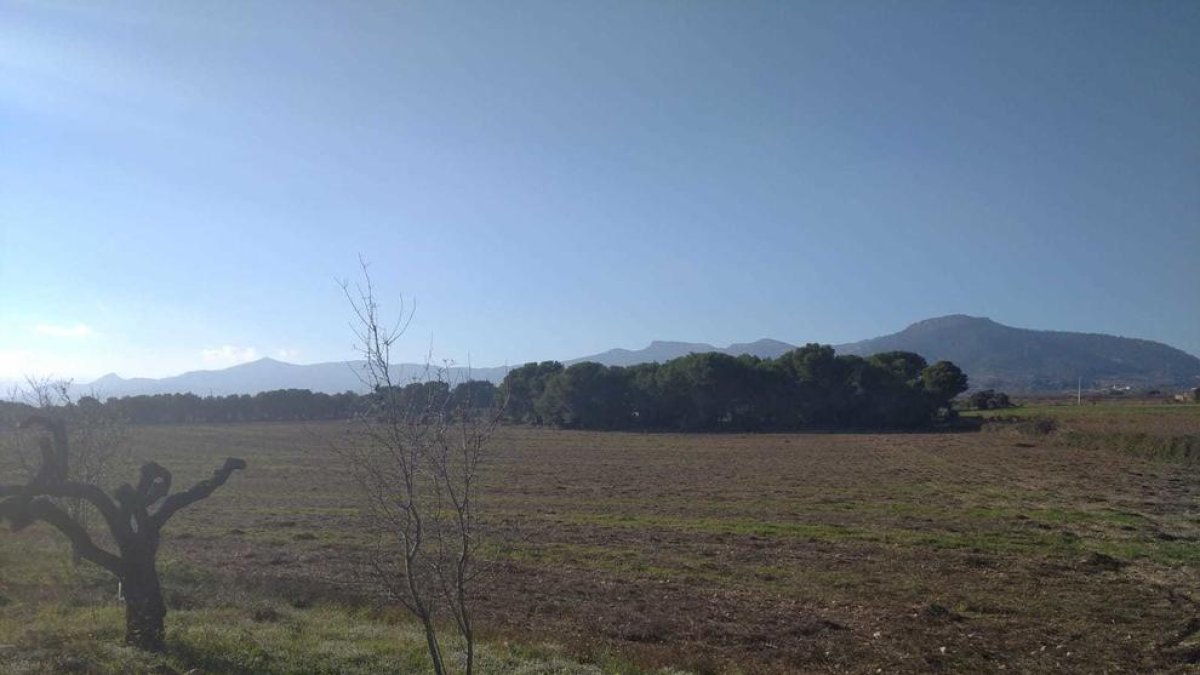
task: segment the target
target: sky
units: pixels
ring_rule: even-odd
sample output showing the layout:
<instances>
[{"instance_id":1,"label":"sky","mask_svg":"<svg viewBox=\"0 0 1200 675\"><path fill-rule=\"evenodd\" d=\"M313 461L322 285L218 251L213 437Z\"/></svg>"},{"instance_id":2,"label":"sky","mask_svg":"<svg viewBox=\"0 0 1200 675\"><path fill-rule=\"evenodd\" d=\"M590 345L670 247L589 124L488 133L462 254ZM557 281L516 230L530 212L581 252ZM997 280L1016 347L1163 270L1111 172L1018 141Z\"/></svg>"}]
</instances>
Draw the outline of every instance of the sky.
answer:
<instances>
[{"instance_id":1,"label":"sky","mask_svg":"<svg viewBox=\"0 0 1200 675\"><path fill-rule=\"evenodd\" d=\"M56 2L0 0L0 380L36 375L89 381L106 373L156 377L270 357L300 363L353 359L352 313L338 281L359 279L359 257L366 260L385 313L416 308L395 358L488 366L568 358L665 339L727 344L769 337L795 343L852 341L891 333L923 318L963 312L1022 327L1109 333L1158 340L1200 355L1200 2L937 2L717 2L670 0L626 2Z\"/></svg>"}]
</instances>

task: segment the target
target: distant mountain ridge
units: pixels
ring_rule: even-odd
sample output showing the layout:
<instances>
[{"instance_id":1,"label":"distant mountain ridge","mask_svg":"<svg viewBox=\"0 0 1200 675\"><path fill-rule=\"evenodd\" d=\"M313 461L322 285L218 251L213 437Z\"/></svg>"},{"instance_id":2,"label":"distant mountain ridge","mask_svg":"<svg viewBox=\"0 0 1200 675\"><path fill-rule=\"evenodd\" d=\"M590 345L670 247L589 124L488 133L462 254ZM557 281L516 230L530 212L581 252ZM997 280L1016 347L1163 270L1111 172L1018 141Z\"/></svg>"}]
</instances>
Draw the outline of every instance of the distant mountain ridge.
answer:
<instances>
[{"instance_id":1,"label":"distant mountain ridge","mask_svg":"<svg viewBox=\"0 0 1200 675\"><path fill-rule=\"evenodd\" d=\"M997 388L1022 392L1073 390L1080 382L1088 389L1113 385L1193 387L1200 385L1200 359L1181 350L1154 341L1101 334L1026 329L1007 326L984 317L951 315L917 322L898 333L835 347L839 353L865 355L894 350L914 351L930 361L952 360L968 374L972 388Z\"/></svg>"},{"instance_id":2,"label":"distant mountain ridge","mask_svg":"<svg viewBox=\"0 0 1200 675\"><path fill-rule=\"evenodd\" d=\"M269 357L223 369L194 371L160 379L144 378L122 378L115 374L108 374L89 384L76 386L77 395L93 392L102 397L180 393L221 396L236 394L249 394L280 389L304 389L332 394L348 391L362 392L368 390L361 377L365 369L364 361L332 362L303 365L287 363ZM509 369L503 367L481 368L451 367L444 374L447 380L454 382L469 379L480 379L499 382ZM392 376L399 383L428 379L431 369L419 364L394 364Z\"/></svg>"},{"instance_id":3,"label":"distant mountain ridge","mask_svg":"<svg viewBox=\"0 0 1200 675\"><path fill-rule=\"evenodd\" d=\"M885 351L901 350L919 353L929 361L951 360L968 374L972 388L998 388L1014 392L1073 390L1080 379L1089 388L1120 384L1136 386L1194 387L1200 385L1200 358L1159 342L1099 334L1025 329L1006 326L986 318L963 315L952 315L916 322L898 333L835 347L838 353L864 356ZM122 378L112 373L75 389L79 394L94 392L103 397L188 392L200 395L254 394L261 391L294 388L330 393L366 390L359 376L363 362L337 362L297 365L268 358L219 370L194 371L167 378ZM789 343L765 338L751 343L736 343L723 348L704 343L655 341L641 350L615 349L563 362L567 365L590 360L614 367L666 361L692 353L709 352L775 358L797 347ZM453 367L444 372L447 379L455 382L471 378L500 382L510 367L473 368ZM428 368L418 364L396 364L394 376L399 383L428 378Z\"/></svg>"},{"instance_id":4,"label":"distant mountain ridge","mask_svg":"<svg viewBox=\"0 0 1200 675\"><path fill-rule=\"evenodd\" d=\"M763 358L775 358L797 347L785 342L765 338L751 343L736 343L722 349L706 343L697 343L662 341L654 341L647 347L640 350L614 349L593 355L565 361L566 365L582 362L591 361L611 366L626 366L651 362L663 362L693 353L717 352L735 356L751 355Z\"/></svg>"}]
</instances>

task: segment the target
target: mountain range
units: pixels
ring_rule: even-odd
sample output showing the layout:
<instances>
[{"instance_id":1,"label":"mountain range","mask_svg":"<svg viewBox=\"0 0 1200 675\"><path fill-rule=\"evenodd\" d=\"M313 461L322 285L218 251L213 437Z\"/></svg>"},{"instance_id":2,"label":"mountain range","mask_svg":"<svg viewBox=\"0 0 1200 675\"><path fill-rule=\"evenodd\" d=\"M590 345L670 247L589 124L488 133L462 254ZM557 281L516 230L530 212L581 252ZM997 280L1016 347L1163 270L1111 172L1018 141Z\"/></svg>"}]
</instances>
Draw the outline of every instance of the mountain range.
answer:
<instances>
[{"instance_id":1,"label":"mountain range","mask_svg":"<svg viewBox=\"0 0 1200 675\"><path fill-rule=\"evenodd\" d=\"M289 363L269 358L261 359L218 370L193 371L160 379L144 378L122 378L115 374L108 374L88 384L77 386L77 394L92 392L104 398L144 394L187 393L210 395L250 394L279 389L308 389L316 392L335 393L368 390L363 381L365 366L364 361L330 362L303 365ZM481 368L450 367L442 374L448 382L456 382L470 379L500 382L509 369L505 367ZM433 376L432 369L420 364L392 364L392 378L399 383L429 379Z\"/></svg>"},{"instance_id":2,"label":"mountain range","mask_svg":"<svg viewBox=\"0 0 1200 675\"><path fill-rule=\"evenodd\" d=\"M885 351L901 350L919 353L929 361L951 360L968 374L972 388L996 388L1014 392L1073 390L1080 381L1087 389L1121 385L1137 387L1194 387L1200 385L1200 358L1159 342L1099 334L1013 328L982 317L953 315L916 322L898 333L834 347L838 353L864 356ZM220 370L196 371L159 379L141 378L124 379L112 373L79 388L80 392L94 392L102 397L189 392L201 395L251 394L274 389L298 388L331 393L366 389L360 377L363 362L337 362L297 365L266 358ZM587 360L615 366L665 361L692 353L709 352L776 358L797 346L777 340L764 339L749 343L736 343L723 348L703 343L656 341L641 350L615 349L563 362L569 365ZM451 367L443 375L449 380L481 379L500 382L509 367L471 368ZM394 373L397 382L425 379L430 371L421 364L397 364Z\"/></svg>"}]
</instances>

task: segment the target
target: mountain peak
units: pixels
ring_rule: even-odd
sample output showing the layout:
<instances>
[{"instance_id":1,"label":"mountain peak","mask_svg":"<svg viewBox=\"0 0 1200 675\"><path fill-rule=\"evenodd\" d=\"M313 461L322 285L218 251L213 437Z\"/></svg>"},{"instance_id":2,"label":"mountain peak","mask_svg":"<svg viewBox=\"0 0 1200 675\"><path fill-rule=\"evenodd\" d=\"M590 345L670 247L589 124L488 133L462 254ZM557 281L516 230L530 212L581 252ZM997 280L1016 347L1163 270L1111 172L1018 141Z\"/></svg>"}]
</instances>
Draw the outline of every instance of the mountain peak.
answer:
<instances>
[{"instance_id":1,"label":"mountain peak","mask_svg":"<svg viewBox=\"0 0 1200 675\"><path fill-rule=\"evenodd\" d=\"M293 365L265 356L256 360L244 362L231 367L240 368L257 368L275 366L281 366Z\"/></svg>"},{"instance_id":2,"label":"mountain peak","mask_svg":"<svg viewBox=\"0 0 1200 675\"><path fill-rule=\"evenodd\" d=\"M735 343L730 345L730 349L737 347L766 346L785 346L789 348L795 348L788 343L778 340L764 337L749 343Z\"/></svg>"},{"instance_id":3,"label":"mountain peak","mask_svg":"<svg viewBox=\"0 0 1200 675\"><path fill-rule=\"evenodd\" d=\"M122 382L126 381L115 372L110 372L98 378L92 382L92 385L102 385L106 383Z\"/></svg>"},{"instance_id":4,"label":"mountain peak","mask_svg":"<svg viewBox=\"0 0 1200 675\"><path fill-rule=\"evenodd\" d=\"M911 324L908 328L950 328L968 325L1001 325L987 317L982 317L963 314L952 314L948 315L926 319Z\"/></svg>"},{"instance_id":5,"label":"mountain peak","mask_svg":"<svg viewBox=\"0 0 1200 675\"><path fill-rule=\"evenodd\" d=\"M679 341L671 341L655 340L645 349L649 350L682 349L693 351L699 350L702 351L708 351L714 348L706 343L694 343Z\"/></svg>"}]
</instances>

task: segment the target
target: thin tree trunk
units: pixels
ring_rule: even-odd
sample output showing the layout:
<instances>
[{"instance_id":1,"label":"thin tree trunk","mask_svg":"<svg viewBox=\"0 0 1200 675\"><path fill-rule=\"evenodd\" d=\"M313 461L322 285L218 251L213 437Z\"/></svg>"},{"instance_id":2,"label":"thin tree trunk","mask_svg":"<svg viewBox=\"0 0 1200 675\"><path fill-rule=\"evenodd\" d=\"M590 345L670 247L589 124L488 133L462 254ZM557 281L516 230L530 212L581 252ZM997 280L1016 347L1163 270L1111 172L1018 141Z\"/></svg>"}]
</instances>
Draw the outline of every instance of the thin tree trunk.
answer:
<instances>
[{"instance_id":1,"label":"thin tree trunk","mask_svg":"<svg viewBox=\"0 0 1200 675\"><path fill-rule=\"evenodd\" d=\"M465 640L466 662L465 675L473 675L474 657L474 640L472 632L468 629L464 635Z\"/></svg>"},{"instance_id":2,"label":"thin tree trunk","mask_svg":"<svg viewBox=\"0 0 1200 675\"><path fill-rule=\"evenodd\" d=\"M436 675L445 675L445 669L435 628L431 620L428 616L422 616L421 618L427 642L427 646L433 666L434 671Z\"/></svg>"}]
</instances>

